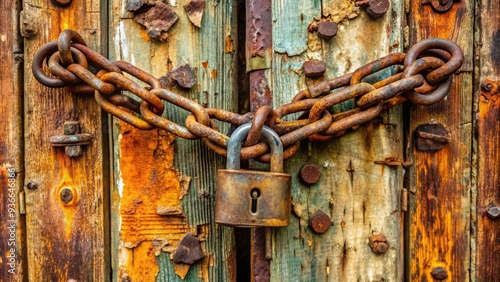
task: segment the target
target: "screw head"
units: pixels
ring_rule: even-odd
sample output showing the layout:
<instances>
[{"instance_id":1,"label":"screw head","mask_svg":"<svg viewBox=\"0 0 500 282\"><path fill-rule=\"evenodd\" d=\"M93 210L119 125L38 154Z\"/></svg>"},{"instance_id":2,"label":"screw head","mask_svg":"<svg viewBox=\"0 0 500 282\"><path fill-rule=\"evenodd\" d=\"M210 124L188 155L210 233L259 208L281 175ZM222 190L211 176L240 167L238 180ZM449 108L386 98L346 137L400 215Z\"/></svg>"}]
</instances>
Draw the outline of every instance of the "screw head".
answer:
<instances>
[{"instance_id":1,"label":"screw head","mask_svg":"<svg viewBox=\"0 0 500 282\"><path fill-rule=\"evenodd\" d=\"M487 82L482 82L481 85L481 89L485 91L491 91L493 87L493 85L491 83Z\"/></svg>"},{"instance_id":2,"label":"screw head","mask_svg":"<svg viewBox=\"0 0 500 282\"><path fill-rule=\"evenodd\" d=\"M60 198L62 202L67 203L71 202L73 198L73 194L71 189L69 188L63 188L60 192Z\"/></svg>"},{"instance_id":3,"label":"screw head","mask_svg":"<svg viewBox=\"0 0 500 282\"><path fill-rule=\"evenodd\" d=\"M384 15L388 10L390 5L389 0L370 0L367 8L366 9L366 13L373 18L378 18Z\"/></svg>"},{"instance_id":4,"label":"screw head","mask_svg":"<svg viewBox=\"0 0 500 282\"><path fill-rule=\"evenodd\" d=\"M309 217L309 225L315 233L321 234L325 232L330 228L331 224L331 218L324 212L320 209L319 209Z\"/></svg>"},{"instance_id":5,"label":"screw head","mask_svg":"<svg viewBox=\"0 0 500 282\"><path fill-rule=\"evenodd\" d=\"M382 234L377 234L379 235L374 235L369 238L369 245L374 253L379 254L385 254L389 248L389 244L386 237Z\"/></svg>"},{"instance_id":6,"label":"screw head","mask_svg":"<svg viewBox=\"0 0 500 282\"><path fill-rule=\"evenodd\" d=\"M38 188L38 184L33 182L29 182L26 184L26 188L30 189L31 190L36 190Z\"/></svg>"},{"instance_id":7,"label":"screw head","mask_svg":"<svg viewBox=\"0 0 500 282\"><path fill-rule=\"evenodd\" d=\"M434 267L431 272L432 277L437 280L443 280L447 278L448 277L446 269L440 266L438 267Z\"/></svg>"},{"instance_id":8,"label":"screw head","mask_svg":"<svg viewBox=\"0 0 500 282\"><path fill-rule=\"evenodd\" d=\"M313 163L308 163L301 168L300 172L300 176L303 181L307 184L311 185L317 183L321 175L320 167Z\"/></svg>"},{"instance_id":9,"label":"screw head","mask_svg":"<svg viewBox=\"0 0 500 282\"><path fill-rule=\"evenodd\" d=\"M317 32L319 37L323 39L327 40L332 38L337 34L338 28L337 24L335 22L323 21L325 22L320 22L317 26Z\"/></svg>"},{"instance_id":10,"label":"screw head","mask_svg":"<svg viewBox=\"0 0 500 282\"><path fill-rule=\"evenodd\" d=\"M486 214L489 218L494 220L499 218L500 216L500 208L499 206L494 204L491 204L487 207Z\"/></svg>"}]
</instances>

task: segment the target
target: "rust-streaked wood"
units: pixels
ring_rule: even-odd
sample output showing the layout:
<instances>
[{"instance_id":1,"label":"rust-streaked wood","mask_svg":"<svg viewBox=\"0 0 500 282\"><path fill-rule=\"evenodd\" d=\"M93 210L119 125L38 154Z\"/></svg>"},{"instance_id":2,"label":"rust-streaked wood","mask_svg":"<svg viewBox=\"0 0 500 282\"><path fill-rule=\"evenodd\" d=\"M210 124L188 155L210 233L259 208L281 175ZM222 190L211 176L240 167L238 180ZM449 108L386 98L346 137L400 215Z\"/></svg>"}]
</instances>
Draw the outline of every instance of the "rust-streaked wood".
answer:
<instances>
[{"instance_id":1,"label":"rust-streaked wood","mask_svg":"<svg viewBox=\"0 0 500 282\"><path fill-rule=\"evenodd\" d=\"M20 214L20 205L19 196L23 189L24 170L23 159L22 116L22 83L23 51L20 39L18 18L21 5L21 1L1 1L0 6L0 68L2 72L0 80L0 120L3 124L0 128L0 216L2 220L0 226L0 281L21 281L26 278L25 274L26 268L26 250L24 245L25 227Z\"/></svg>"},{"instance_id":2,"label":"rust-streaked wood","mask_svg":"<svg viewBox=\"0 0 500 282\"><path fill-rule=\"evenodd\" d=\"M479 30L478 47L479 61L477 79L475 80L476 94L475 98L478 104L477 113L474 127L477 131L476 141L477 155L477 162L476 166L477 178L476 220L477 226L475 230L477 235L475 254L475 270L471 276L478 281L494 281L500 279L500 219L492 220L487 215L487 210L490 205L500 207L500 94L500 1L480 1L477 7L476 13Z\"/></svg>"},{"instance_id":3,"label":"rust-streaked wood","mask_svg":"<svg viewBox=\"0 0 500 282\"><path fill-rule=\"evenodd\" d=\"M271 262L271 281L401 281L403 276L402 235L402 214L400 208L400 193L402 186L402 168L380 165L373 162L390 157L402 158L402 107L396 107L344 137L325 143L314 143L302 142L300 152L286 163L285 172L292 174L293 213L289 227L276 229ZM302 65L305 60L325 60L327 65L326 77L330 78L348 73L370 61L402 49L402 31L403 1L392 1L392 8L381 19L372 19L363 10L354 6L354 1L273 1L274 36L273 81L274 102L276 106L289 102L298 91L306 88L305 77L302 72ZM308 33L308 25L322 18L339 23L338 35L330 40L322 40L314 33ZM303 185L298 176L301 167L310 161L320 166L322 175L318 183L311 186ZM310 216L319 209L331 217L331 226L324 234L315 234L308 225ZM369 237L383 233L387 237L390 247L387 253L379 255L373 253L369 246ZM347 102L343 110L353 105Z\"/></svg>"},{"instance_id":4,"label":"rust-streaked wood","mask_svg":"<svg viewBox=\"0 0 500 282\"><path fill-rule=\"evenodd\" d=\"M112 228L113 280L150 281L181 281L181 277L188 281L234 281L236 276L236 257L232 228L216 226L214 221L216 169L225 166L223 159L207 149L200 141L179 139L163 130L140 131L114 118L114 186L112 190ZM159 78L174 68L187 63L193 68L198 81L190 91L175 86L172 90L203 105L237 111L237 91L235 75L236 43L236 5L231 1L207 1L200 28L191 24L183 7L188 1L167 1L180 18L170 29L166 42L152 41L148 36L145 29L133 19L133 14L125 10L125 1L115 0L111 3L111 23L110 56L113 60L126 60ZM172 259L172 254L178 246L180 240L188 231L200 239L205 258L191 266L175 264ZM166 111L163 116L183 125L188 112L166 102ZM157 207L172 207L182 213L175 215L157 215ZM222 125L220 129L227 133L228 125Z\"/></svg>"},{"instance_id":5,"label":"rust-streaked wood","mask_svg":"<svg viewBox=\"0 0 500 282\"><path fill-rule=\"evenodd\" d=\"M37 184L37 189L26 190L26 209L28 274L30 281L66 281L71 278L80 281L104 281L109 280L110 265L106 232L107 225L108 198L103 159L103 144L101 122L101 111L92 96L73 96L64 90L47 88L35 80L31 72L32 59L39 47L48 42L57 39L63 29L70 28L80 32L90 47L100 51L101 34L107 30L100 22L100 1L73 0L69 6L62 8L56 5L50 0L26 0L23 7L22 32L27 36L24 41L25 63L25 94L24 98L25 132L25 150L26 182ZM79 120L83 132L94 134L94 140L91 145L85 146L81 157L71 158L66 155L63 147L53 148L49 142L49 137L63 134L63 123L68 120ZM69 188L73 194L73 200L66 204L60 200L60 191L64 188Z\"/></svg>"},{"instance_id":6,"label":"rust-streaked wood","mask_svg":"<svg viewBox=\"0 0 500 282\"><path fill-rule=\"evenodd\" d=\"M408 274L411 281L433 281L431 271L437 267L443 267L447 273L447 281L468 281L470 270L470 230L471 188L472 104L473 38L473 1L455 1L452 8L444 13L438 13L429 5L421 5L419 1L411 1L409 22L410 44L431 37L439 37L451 40L460 45L464 51L465 60L459 73L453 77L453 87L445 99L431 106L411 106L409 133L410 136L419 124L444 124L452 141L442 149L436 152L424 152L416 150L413 143L410 148L413 158L413 165L410 170L410 199L409 258L410 270Z\"/></svg>"}]
</instances>

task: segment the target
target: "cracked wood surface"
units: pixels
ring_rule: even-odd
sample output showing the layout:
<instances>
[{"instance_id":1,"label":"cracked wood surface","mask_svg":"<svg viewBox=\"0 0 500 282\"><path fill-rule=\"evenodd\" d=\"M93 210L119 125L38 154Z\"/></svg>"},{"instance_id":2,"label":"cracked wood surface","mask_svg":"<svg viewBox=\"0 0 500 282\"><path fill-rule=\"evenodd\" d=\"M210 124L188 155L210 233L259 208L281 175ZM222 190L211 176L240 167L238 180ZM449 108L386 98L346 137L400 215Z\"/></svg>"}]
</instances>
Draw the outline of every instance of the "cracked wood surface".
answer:
<instances>
[{"instance_id":1,"label":"cracked wood surface","mask_svg":"<svg viewBox=\"0 0 500 282\"><path fill-rule=\"evenodd\" d=\"M3 124L0 128L0 215L2 219L0 226L0 281L20 281L25 277L26 265L26 251L23 238L25 230L23 218L20 214L20 204L18 195L23 191L24 168L23 164L22 111L22 81L23 55L21 38L19 32L19 23L18 18L21 5L21 1L1 1L0 6L0 68L2 72L0 82L0 120Z\"/></svg>"},{"instance_id":2,"label":"cracked wood surface","mask_svg":"<svg viewBox=\"0 0 500 282\"><path fill-rule=\"evenodd\" d=\"M100 0L76 0L63 9L50 0L28 0L23 2L22 33L26 36L24 42L25 64L24 72L25 80L24 112L25 122L25 151L26 182L35 183L39 188L30 190L26 189L26 210L28 277L29 281L66 281L70 279L81 281L109 281L110 262L106 230L109 198L107 192L106 168L103 164L103 148L101 124L101 111L92 96L74 96L63 89L51 89L44 86L34 79L31 69L34 53L44 44L57 38L62 30L69 28L80 32L90 48L101 51L101 37L106 28L101 26L100 9ZM53 148L49 142L50 136L63 134L63 123L69 120L79 120L82 132L94 134L94 141L89 145L84 147L82 156L75 158L68 157L65 153L64 147ZM67 204L60 199L60 191L65 188L71 189L74 199Z\"/></svg>"},{"instance_id":3,"label":"cracked wood surface","mask_svg":"<svg viewBox=\"0 0 500 282\"><path fill-rule=\"evenodd\" d=\"M113 127L114 186L112 190L112 234L113 280L150 281L179 281L183 278L187 281L234 281L236 273L236 258L232 229L215 225L214 221L216 170L225 166L223 159L207 149L200 140L194 141L177 138L163 130L140 131L114 118ZM236 36L236 8L233 1L209 1L205 7L200 27L193 26L184 8L190 1L185 0L167 2L180 19L168 30L168 39L164 42L152 41L144 28L134 21L132 13L125 10L123 0L113 0L111 4L110 59L128 61L159 78L169 71L184 64L189 64L195 74L197 82L191 89L183 89L174 85L172 90L203 105L235 111L237 107L236 72L235 66L236 54L233 49L227 47ZM174 263L172 258L181 238L188 232L198 237L205 257L191 266ZM183 125L187 112L168 103L163 116ZM158 214L158 210L173 210L174 214ZM227 131L227 125L221 125L221 131ZM161 243L160 251L152 251Z\"/></svg>"},{"instance_id":4,"label":"cracked wood surface","mask_svg":"<svg viewBox=\"0 0 500 282\"><path fill-rule=\"evenodd\" d=\"M409 264L409 279L416 281L433 281L431 271L437 267L443 267L447 272L447 281L469 281L471 246L471 183L472 151L472 105L473 37L474 1L455 2L450 10L445 13L437 13L428 5L422 5L417 1L411 1L409 21L410 29L410 44L431 37L439 37L454 41L463 49L465 57L464 63L458 73L454 76L451 91L445 99L431 106L411 106L408 138L420 124L444 124L452 141L441 150L434 152L417 151L413 145L407 148L415 163L410 170L409 190L410 194L410 218L408 260Z\"/></svg>"},{"instance_id":5,"label":"cracked wood surface","mask_svg":"<svg viewBox=\"0 0 500 282\"><path fill-rule=\"evenodd\" d=\"M298 154L285 163L285 170L292 175L292 193L295 211L289 227L276 229L273 244L273 258L271 262L271 281L400 281L403 275L402 238L402 213L400 209L400 191L402 187L402 169L373 163L391 157L402 159L402 117L401 106L382 113L379 118L362 126L356 131L328 143L313 143L303 142ZM327 65L326 78L345 74L370 61L390 53L402 50L402 24L403 6L399 1L392 1L391 10L380 19L374 20L361 9L354 7L353 1L288 1L273 1L275 47L273 71L273 87L275 106L289 102L298 91L306 88L305 79L301 69L303 61L316 59L325 60ZM310 23L319 20L323 16L340 24L337 36L328 41L319 39L315 33L308 33L307 28ZM309 187L304 185L297 176L302 166L310 161L320 166L322 175L319 182ZM309 217L319 208L331 217L331 227L323 234L315 234L308 225ZM376 255L369 247L369 237L384 233L390 246L386 254ZM335 106L337 111L352 107L351 103Z\"/></svg>"}]
</instances>

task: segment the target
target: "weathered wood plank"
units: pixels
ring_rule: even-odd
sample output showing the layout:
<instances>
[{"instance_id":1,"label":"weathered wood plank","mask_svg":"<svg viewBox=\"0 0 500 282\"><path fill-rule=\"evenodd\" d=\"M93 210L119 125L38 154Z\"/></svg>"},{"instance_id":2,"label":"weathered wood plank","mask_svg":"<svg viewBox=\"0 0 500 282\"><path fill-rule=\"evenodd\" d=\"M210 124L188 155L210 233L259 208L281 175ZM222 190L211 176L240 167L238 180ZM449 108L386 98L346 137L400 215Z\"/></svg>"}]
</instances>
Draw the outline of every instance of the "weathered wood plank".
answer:
<instances>
[{"instance_id":1,"label":"weathered wood plank","mask_svg":"<svg viewBox=\"0 0 500 282\"><path fill-rule=\"evenodd\" d=\"M20 213L20 205L19 196L23 191L24 170L23 155L22 120L22 67L23 61L21 39L19 32L19 14L21 6L21 1L3 1L0 5L0 68L2 72L0 83L0 119L4 125L0 129L0 216L2 220L0 226L0 247L1 253L0 262L0 281L22 281L26 270L26 250L24 244L25 226Z\"/></svg>"},{"instance_id":2,"label":"weathered wood plank","mask_svg":"<svg viewBox=\"0 0 500 282\"><path fill-rule=\"evenodd\" d=\"M434 152L426 152L410 149L414 162L410 172L410 210L409 259L410 267L409 278L414 281L433 280L431 273L436 267L443 267L447 273L447 281L468 281L470 269L470 190L471 181L472 97L473 46L473 1L465 1L455 2L450 10L444 13L436 13L430 5L421 5L419 1L411 1L409 22L410 44L431 37L439 37L449 39L460 45L464 51L465 60L459 74L454 75L453 86L447 98L431 106L412 106L410 115L409 134L413 133L419 124L443 124L451 137L451 142L441 150Z\"/></svg>"},{"instance_id":3,"label":"weathered wood plank","mask_svg":"<svg viewBox=\"0 0 500 282\"><path fill-rule=\"evenodd\" d=\"M402 118L400 107L382 114L381 118L362 126L356 131L334 141L326 143L314 143L302 142L300 152L287 162L285 170L293 176L292 194L294 202L294 215L289 227L276 230L276 237L273 244L273 258L271 264L271 281L401 281L403 273L403 263L401 238L402 214L400 210L400 191L402 187L402 170L373 163L388 157L402 158ZM295 93L307 87L301 70L303 61L310 59L326 60L327 71L325 76L329 78L345 74L370 61L402 48L402 22L403 4L394 0L391 9L380 19L369 18L365 12L355 7L352 1L322 1L322 6L316 1L302 1L300 9L294 9L295 1L273 1L275 26L272 34L280 34L284 37L296 30L308 36L293 36L301 42L293 46L308 46L300 53L292 49L275 50L273 70L274 79L275 106L290 102ZM328 41L319 39L316 34L307 33L307 27L314 19L319 20L322 16L328 17L339 24L339 31L336 37ZM303 184L297 176L301 167L310 161L320 166L322 175L319 182L309 187ZM332 226L323 234L315 234L308 225L310 215L320 209L331 217ZM370 236L384 233L390 246L386 254L374 255L368 244ZM301 54L293 57L280 53Z\"/></svg>"},{"instance_id":4,"label":"weathered wood plank","mask_svg":"<svg viewBox=\"0 0 500 282\"><path fill-rule=\"evenodd\" d=\"M107 29L100 24L100 0L75 0L65 8L58 7L51 0L24 0L22 24L23 31L27 36L24 47L25 56L25 113L25 148L28 153L25 157L26 173L26 183L37 185L36 189L26 190L26 208L28 274L30 281L66 281L71 278L80 281L109 281L109 262L108 247L105 229L109 199L105 187L103 164L103 146L101 128L101 111L92 96L86 97L75 97L63 90L46 88L33 78L31 71L33 56L40 46L57 38L63 29L70 28L80 32L91 48L100 50L101 33ZM63 123L69 120L79 120L82 131L94 134L94 140L91 145L84 147L82 157L71 158L66 155L63 147L55 148L50 146L49 137L63 134ZM65 187L72 192L72 200L67 203L62 202L60 194Z\"/></svg>"},{"instance_id":5,"label":"weathered wood plank","mask_svg":"<svg viewBox=\"0 0 500 282\"><path fill-rule=\"evenodd\" d=\"M471 278L477 281L494 281L500 278L500 250L499 246L500 238L500 219L489 218L494 214L493 207L500 208L500 124L499 120L500 112L500 101L499 97L500 83L500 1L480 1L477 7L476 14L479 31L476 41L478 43L479 65L475 82L476 90L475 102L478 103L477 113L474 127L477 133L474 140L477 147L476 156L477 190L472 193L476 197L476 232L477 240L472 263L476 265L471 274ZM491 213L488 218L488 211L492 207Z\"/></svg>"},{"instance_id":6,"label":"weathered wood plank","mask_svg":"<svg viewBox=\"0 0 500 282\"><path fill-rule=\"evenodd\" d=\"M115 188L113 188L112 233L114 265L113 281L129 278L133 281L181 281L180 275L183 271L187 281L235 281L236 261L232 229L214 225L214 202L216 169L224 166L223 159L207 149L200 141L184 140L162 130L140 131L114 119ZM125 10L123 0L112 1L111 26L111 58L125 60L159 77L176 67L186 63L192 67L198 81L190 91L175 86L172 90L203 105L236 111L236 98L237 94L235 60L236 29L236 5L231 1L207 1L200 28L195 27L189 20L183 7L188 1L168 1L179 18L168 32L167 42L152 41L141 26L133 18L133 14ZM172 263L172 252L178 247L179 241L189 231L200 239L205 258L188 268ZM166 103L167 109L163 116L183 125L188 112ZM156 213L157 206L176 207L182 211L182 216L161 216ZM160 237L167 239L169 244L164 250L157 252L157 256L150 250ZM221 125L221 129L224 133L229 126Z\"/></svg>"}]
</instances>

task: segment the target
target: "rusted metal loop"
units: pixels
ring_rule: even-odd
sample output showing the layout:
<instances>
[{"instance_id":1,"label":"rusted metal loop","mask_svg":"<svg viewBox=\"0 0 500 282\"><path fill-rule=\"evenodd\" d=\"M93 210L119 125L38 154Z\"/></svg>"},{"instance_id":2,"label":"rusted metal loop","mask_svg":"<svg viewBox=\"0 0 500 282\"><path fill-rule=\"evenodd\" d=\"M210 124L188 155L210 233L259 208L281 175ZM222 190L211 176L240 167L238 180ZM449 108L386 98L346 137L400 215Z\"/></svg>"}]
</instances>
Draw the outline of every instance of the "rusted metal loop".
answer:
<instances>
[{"instance_id":1,"label":"rusted metal loop","mask_svg":"<svg viewBox=\"0 0 500 282\"><path fill-rule=\"evenodd\" d=\"M438 68L445 64L444 62L438 58L434 57L423 57L418 59L412 63L407 67L403 73L403 77L409 77L422 72L425 71L430 71ZM414 89L417 93L424 94L429 93L433 91L437 88L437 85L431 85L424 79L424 84L419 87Z\"/></svg>"},{"instance_id":2,"label":"rusted metal loop","mask_svg":"<svg viewBox=\"0 0 500 282\"><path fill-rule=\"evenodd\" d=\"M49 58L48 65L50 73L63 80L68 83L76 84L82 82L77 76L60 65L61 61L60 52L56 52ZM88 68L88 64L86 59L84 55L80 51L75 48L71 47L71 52L75 59L76 64L78 64L85 68Z\"/></svg>"},{"instance_id":3,"label":"rusted metal loop","mask_svg":"<svg viewBox=\"0 0 500 282\"><path fill-rule=\"evenodd\" d=\"M275 123L276 119L276 115L270 106L262 106L256 111L252 121L252 125L250 129L246 138L245 146L251 146L257 144L260 138L263 126L267 123L267 125L272 127Z\"/></svg>"},{"instance_id":4,"label":"rusted metal loop","mask_svg":"<svg viewBox=\"0 0 500 282\"><path fill-rule=\"evenodd\" d=\"M74 63L74 59L71 52L70 48L72 43L78 43L86 46L86 43L79 33L73 30L67 29L60 33L58 41L58 49L61 58L61 62L63 66L67 66Z\"/></svg>"},{"instance_id":5,"label":"rusted metal loop","mask_svg":"<svg viewBox=\"0 0 500 282\"><path fill-rule=\"evenodd\" d=\"M366 76L373 74L393 65L401 64L405 61L406 53L395 53L386 56L377 60L371 62L357 69L352 75L351 79L350 84L353 85L360 83Z\"/></svg>"},{"instance_id":6,"label":"rusted metal loop","mask_svg":"<svg viewBox=\"0 0 500 282\"><path fill-rule=\"evenodd\" d=\"M410 101L415 104L422 105L431 105L440 101L448 94L451 88L452 82L452 78L450 75L446 81L442 82L437 89L429 93L425 94L420 94L413 90L405 93L405 97Z\"/></svg>"},{"instance_id":7,"label":"rusted metal loop","mask_svg":"<svg viewBox=\"0 0 500 282\"><path fill-rule=\"evenodd\" d=\"M298 141L306 139L311 135L313 135L322 132L328 128L331 124L333 120L331 115L326 109L323 113L323 117L319 120L310 123L302 127L284 135L280 137L283 143L283 146L288 146L293 144Z\"/></svg>"},{"instance_id":8,"label":"rusted metal loop","mask_svg":"<svg viewBox=\"0 0 500 282\"><path fill-rule=\"evenodd\" d=\"M299 141L284 149L283 154L283 160L286 160L290 158L294 155L295 155L298 150L300 146L300 142ZM271 160L271 153L266 153L262 155L255 158L253 158L257 161L264 163L269 163Z\"/></svg>"},{"instance_id":9,"label":"rusted metal loop","mask_svg":"<svg viewBox=\"0 0 500 282\"><path fill-rule=\"evenodd\" d=\"M109 95L115 93L116 89L114 85L103 81L96 76L86 68L78 64L71 64L66 69L74 74L86 83L91 86L95 89L104 94Z\"/></svg>"},{"instance_id":10,"label":"rusted metal loop","mask_svg":"<svg viewBox=\"0 0 500 282\"><path fill-rule=\"evenodd\" d=\"M203 106L193 101L171 91L161 88L153 89L149 92L154 95L162 99L167 101L172 104L191 112L196 118L199 123L206 126L210 126L210 118L206 112Z\"/></svg>"},{"instance_id":11,"label":"rusted metal loop","mask_svg":"<svg viewBox=\"0 0 500 282\"><path fill-rule=\"evenodd\" d=\"M410 66L418 57L421 53L427 50L432 49L442 49L446 51L451 54L452 58L442 66L435 70L429 73L426 78L428 82L432 84L436 84L448 78L452 74L456 72L461 66L464 59L464 55L462 49L458 45L451 41L439 38L430 38L422 41L418 43L411 47L407 54L406 58L404 62L405 67Z\"/></svg>"},{"instance_id":12,"label":"rusted metal loop","mask_svg":"<svg viewBox=\"0 0 500 282\"><path fill-rule=\"evenodd\" d=\"M141 69L127 62L123 61L116 61L113 63L121 69L121 70L142 81L150 85L153 89L157 88L161 88L161 85L158 79Z\"/></svg>"},{"instance_id":13,"label":"rusted metal loop","mask_svg":"<svg viewBox=\"0 0 500 282\"><path fill-rule=\"evenodd\" d=\"M82 52L86 57L89 63L90 63L94 66L99 69L103 69L109 72L113 72L122 73L121 69L102 55L95 51L82 44L77 43L73 43L72 46Z\"/></svg>"},{"instance_id":14,"label":"rusted metal loop","mask_svg":"<svg viewBox=\"0 0 500 282\"><path fill-rule=\"evenodd\" d=\"M398 95L404 92L412 90L423 85L424 79L422 75L418 74L413 76L404 78L400 80L374 90L363 96L358 99L356 103L358 107L366 108L382 101Z\"/></svg>"},{"instance_id":15,"label":"rusted metal loop","mask_svg":"<svg viewBox=\"0 0 500 282\"><path fill-rule=\"evenodd\" d=\"M32 71L35 78L42 84L48 87L57 88L63 87L69 84L61 79L49 77L43 70L44 61L57 51L58 45L58 41L52 41L42 46L39 50L38 50L33 58Z\"/></svg>"},{"instance_id":16,"label":"rusted metal loop","mask_svg":"<svg viewBox=\"0 0 500 282\"><path fill-rule=\"evenodd\" d=\"M187 128L177 124L167 119L157 115L149 109L149 105L147 102L143 101L140 106L140 111L145 120L152 124L165 130L177 136L182 138L191 140L195 140L200 138L199 136L194 134ZM189 115L194 119L197 119L193 115Z\"/></svg>"},{"instance_id":17,"label":"rusted metal loop","mask_svg":"<svg viewBox=\"0 0 500 282\"><path fill-rule=\"evenodd\" d=\"M314 122L319 120L321 114L326 110L330 109L333 105L364 95L368 93L372 93L375 89L371 84L362 82L342 89L336 92L324 97L314 104L309 114L309 122Z\"/></svg>"},{"instance_id":18,"label":"rusted metal loop","mask_svg":"<svg viewBox=\"0 0 500 282\"><path fill-rule=\"evenodd\" d=\"M106 73L100 78L103 82L110 83L131 92L141 98L146 102L152 107L152 111L157 115L161 115L164 111L165 107L161 99L159 98L153 93L137 83L130 79L119 73L113 72Z\"/></svg>"},{"instance_id":19,"label":"rusted metal loop","mask_svg":"<svg viewBox=\"0 0 500 282\"><path fill-rule=\"evenodd\" d=\"M226 147L229 140L229 137L212 128L212 126L206 126L198 122L194 115L188 115L186 119L186 126L188 130L197 136L215 143L215 144Z\"/></svg>"},{"instance_id":20,"label":"rusted metal loop","mask_svg":"<svg viewBox=\"0 0 500 282\"><path fill-rule=\"evenodd\" d=\"M64 146L70 146L83 145L90 144L94 138L92 134L88 133L79 133L81 134L65 135L53 136L50 138L50 142L51 146L57 147Z\"/></svg>"},{"instance_id":21,"label":"rusted metal loop","mask_svg":"<svg viewBox=\"0 0 500 282\"><path fill-rule=\"evenodd\" d=\"M370 108L366 110L362 111L358 108L353 109L347 112L350 113L340 113L343 115L335 117L337 120L331 123L331 125L324 131L320 134L313 134L308 138L312 141L319 141L323 142L328 141L341 136L345 134L348 130L352 130L365 123L373 119L380 114L383 109L383 104L382 102L375 106Z\"/></svg>"},{"instance_id":22,"label":"rusted metal loop","mask_svg":"<svg viewBox=\"0 0 500 282\"><path fill-rule=\"evenodd\" d=\"M144 120L137 117L126 110L118 107L109 101L97 90L95 92L95 99L99 106L107 112L127 123L139 129L144 130L151 130L156 128Z\"/></svg>"},{"instance_id":23,"label":"rusted metal loop","mask_svg":"<svg viewBox=\"0 0 500 282\"><path fill-rule=\"evenodd\" d=\"M138 113L142 112L140 110L141 103L138 101L128 96L120 94L114 94L107 97L108 101L117 106L130 110L134 112Z\"/></svg>"},{"instance_id":24,"label":"rusted metal loop","mask_svg":"<svg viewBox=\"0 0 500 282\"><path fill-rule=\"evenodd\" d=\"M209 115L210 118L215 118L216 120L228 123L239 126L240 125L250 122L253 118L254 113L252 112L247 113L243 115L242 115L224 110L215 108L204 108L205 112Z\"/></svg>"}]
</instances>

